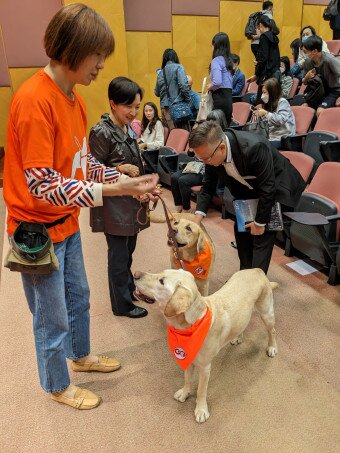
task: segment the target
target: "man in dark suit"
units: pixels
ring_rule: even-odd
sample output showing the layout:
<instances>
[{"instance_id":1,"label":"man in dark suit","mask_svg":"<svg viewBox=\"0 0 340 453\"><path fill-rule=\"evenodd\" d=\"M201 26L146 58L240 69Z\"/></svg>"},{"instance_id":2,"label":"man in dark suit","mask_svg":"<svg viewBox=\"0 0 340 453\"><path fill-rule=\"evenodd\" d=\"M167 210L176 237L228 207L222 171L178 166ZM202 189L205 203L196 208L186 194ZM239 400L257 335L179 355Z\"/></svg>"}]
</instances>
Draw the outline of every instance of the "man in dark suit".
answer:
<instances>
[{"instance_id":1,"label":"man in dark suit","mask_svg":"<svg viewBox=\"0 0 340 453\"><path fill-rule=\"evenodd\" d=\"M197 126L191 133L189 140L189 145L206 165L202 188L197 198L196 219L198 224L207 213L211 198L215 193L218 180L229 189L236 200L259 199L255 221L247 225L249 232L244 233L238 232L235 224L235 233L241 269L253 268L257 267L263 269L267 273L275 240L275 232L266 230L266 225L270 219L271 209L275 201L281 202L282 210L292 210L297 203L306 185L300 174L281 153L273 147L268 140L256 134L228 129L225 133L215 121L206 121Z\"/></svg>"}]
</instances>

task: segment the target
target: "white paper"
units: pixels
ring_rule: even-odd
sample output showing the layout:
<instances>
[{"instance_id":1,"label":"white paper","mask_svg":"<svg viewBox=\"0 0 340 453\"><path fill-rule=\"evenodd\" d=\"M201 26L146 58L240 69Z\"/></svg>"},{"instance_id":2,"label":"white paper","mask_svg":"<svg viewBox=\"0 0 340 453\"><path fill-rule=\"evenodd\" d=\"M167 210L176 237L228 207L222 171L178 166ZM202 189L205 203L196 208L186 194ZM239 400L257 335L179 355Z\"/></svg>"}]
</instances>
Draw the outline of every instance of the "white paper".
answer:
<instances>
[{"instance_id":1,"label":"white paper","mask_svg":"<svg viewBox=\"0 0 340 453\"><path fill-rule=\"evenodd\" d=\"M315 268L305 262L306 261L300 260L295 261L290 263L287 263L287 266L301 275L307 275L317 271L318 269Z\"/></svg>"}]
</instances>

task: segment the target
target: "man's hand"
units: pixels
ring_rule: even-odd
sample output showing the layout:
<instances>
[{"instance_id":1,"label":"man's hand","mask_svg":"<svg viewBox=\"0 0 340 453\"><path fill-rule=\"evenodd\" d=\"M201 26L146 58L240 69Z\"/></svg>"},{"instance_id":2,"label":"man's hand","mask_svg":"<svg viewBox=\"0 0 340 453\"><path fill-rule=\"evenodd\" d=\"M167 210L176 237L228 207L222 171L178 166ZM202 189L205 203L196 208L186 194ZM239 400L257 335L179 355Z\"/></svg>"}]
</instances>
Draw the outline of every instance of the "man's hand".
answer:
<instances>
[{"instance_id":1,"label":"man's hand","mask_svg":"<svg viewBox=\"0 0 340 453\"><path fill-rule=\"evenodd\" d=\"M202 220L205 217L200 214L196 214L195 217L194 222L198 224L199 225L200 225Z\"/></svg>"},{"instance_id":2,"label":"man's hand","mask_svg":"<svg viewBox=\"0 0 340 453\"><path fill-rule=\"evenodd\" d=\"M139 196L148 193L153 193L157 190L156 188L159 178L158 174L151 174L149 175L145 175L138 177L132 178L126 177L121 179L115 183L111 184L103 184L102 192L104 196L120 196L124 195L131 196Z\"/></svg>"},{"instance_id":3,"label":"man's hand","mask_svg":"<svg viewBox=\"0 0 340 453\"><path fill-rule=\"evenodd\" d=\"M305 75L304 79L308 82L310 80L315 77L316 73L316 71L314 67L313 69L309 70Z\"/></svg>"},{"instance_id":4,"label":"man's hand","mask_svg":"<svg viewBox=\"0 0 340 453\"><path fill-rule=\"evenodd\" d=\"M127 175L133 178L139 176L139 170L137 166L130 164L121 164L116 167L117 171L118 171L123 174Z\"/></svg>"},{"instance_id":5,"label":"man's hand","mask_svg":"<svg viewBox=\"0 0 340 453\"><path fill-rule=\"evenodd\" d=\"M253 222L246 224L245 227L246 229L250 229L250 234L255 236L264 234L265 230L265 227L263 226L259 226L257 225Z\"/></svg>"}]
</instances>

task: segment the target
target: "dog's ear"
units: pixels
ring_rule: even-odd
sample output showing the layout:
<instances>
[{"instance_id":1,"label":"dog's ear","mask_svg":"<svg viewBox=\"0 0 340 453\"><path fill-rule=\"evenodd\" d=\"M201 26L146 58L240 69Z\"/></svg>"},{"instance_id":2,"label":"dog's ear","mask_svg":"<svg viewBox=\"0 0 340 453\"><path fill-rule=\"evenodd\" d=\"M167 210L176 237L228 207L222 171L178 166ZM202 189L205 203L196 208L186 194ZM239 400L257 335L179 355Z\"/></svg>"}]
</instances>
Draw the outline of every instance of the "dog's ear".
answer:
<instances>
[{"instance_id":1,"label":"dog's ear","mask_svg":"<svg viewBox=\"0 0 340 453\"><path fill-rule=\"evenodd\" d=\"M198 236L197 245L197 255L205 249L205 238L204 234L202 230L201 229Z\"/></svg>"},{"instance_id":2,"label":"dog's ear","mask_svg":"<svg viewBox=\"0 0 340 453\"><path fill-rule=\"evenodd\" d=\"M181 285L178 285L174 293L169 301L165 307L164 312L165 317L172 317L184 313L189 309L192 298L192 292L187 288Z\"/></svg>"}]
</instances>

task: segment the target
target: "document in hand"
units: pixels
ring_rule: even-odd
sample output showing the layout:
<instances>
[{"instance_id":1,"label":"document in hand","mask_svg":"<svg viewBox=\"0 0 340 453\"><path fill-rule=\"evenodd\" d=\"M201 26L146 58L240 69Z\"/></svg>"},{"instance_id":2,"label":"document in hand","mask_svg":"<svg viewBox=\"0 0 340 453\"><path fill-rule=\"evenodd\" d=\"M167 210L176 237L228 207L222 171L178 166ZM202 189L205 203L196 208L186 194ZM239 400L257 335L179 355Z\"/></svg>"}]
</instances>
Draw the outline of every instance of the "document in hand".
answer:
<instances>
[{"instance_id":1,"label":"document in hand","mask_svg":"<svg viewBox=\"0 0 340 453\"><path fill-rule=\"evenodd\" d=\"M233 202L236 219L237 223L237 227L239 232L243 232L247 231L245 225L250 222L254 221L256 214L259 199L250 199L248 200L234 200ZM273 231L279 231L283 230L283 222L280 204L279 202L275 202L272 208L270 222L266 226L266 230Z\"/></svg>"}]
</instances>

